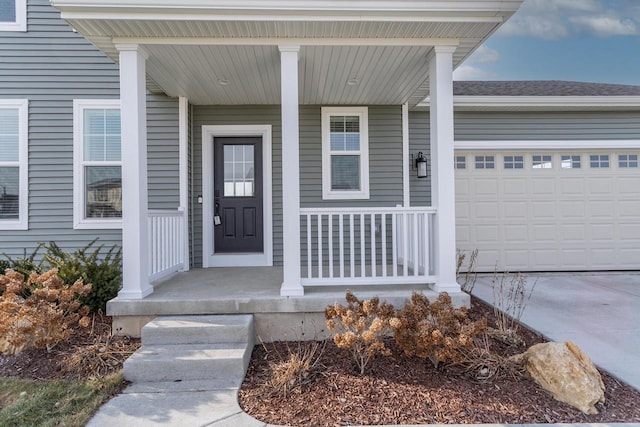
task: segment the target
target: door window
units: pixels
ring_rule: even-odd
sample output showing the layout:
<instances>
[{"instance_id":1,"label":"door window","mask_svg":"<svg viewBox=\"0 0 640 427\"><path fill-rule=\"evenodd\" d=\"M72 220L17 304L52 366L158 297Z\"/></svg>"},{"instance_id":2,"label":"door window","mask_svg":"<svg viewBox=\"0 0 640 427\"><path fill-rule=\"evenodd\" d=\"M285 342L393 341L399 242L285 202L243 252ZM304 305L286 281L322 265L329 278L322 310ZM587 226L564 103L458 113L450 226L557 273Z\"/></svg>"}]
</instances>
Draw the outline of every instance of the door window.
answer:
<instances>
[{"instance_id":1,"label":"door window","mask_svg":"<svg viewBox=\"0 0 640 427\"><path fill-rule=\"evenodd\" d=\"M224 197L251 197L255 196L255 179L254 156L254 145L224 145Z\"/></svg>"}]
</instances>

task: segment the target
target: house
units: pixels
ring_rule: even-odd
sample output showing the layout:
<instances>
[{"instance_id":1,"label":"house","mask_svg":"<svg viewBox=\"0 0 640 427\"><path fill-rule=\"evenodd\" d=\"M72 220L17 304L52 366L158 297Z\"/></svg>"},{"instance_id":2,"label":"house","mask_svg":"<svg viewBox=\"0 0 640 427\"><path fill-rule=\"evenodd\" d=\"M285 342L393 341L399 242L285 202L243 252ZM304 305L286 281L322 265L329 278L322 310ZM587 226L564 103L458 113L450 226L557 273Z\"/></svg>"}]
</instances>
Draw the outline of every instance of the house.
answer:
<instances>
[{"instance_id":1,"label":"house","mask_svg":"<svg viewBox=\"0 0 640 427\"><path fill-rule=\"evenodd\" d=\"M111 314L152 316L165 302L156 299L153 312L135 313L135 303L153 299L155 284L178 271L197 270L199 275L230 275L228 268L263 267L260 274L276 271L279 295L299 299L313 286L383 285L387 287L429 285L432 290L461 294L455 275L456 247L481 249L480 268L546 270L638 269L640 233L637 156L640 149L640 92L637 87L551 82L452 82L452 70L517 10L522 1L457 1L183 0L16 0L0 2L0 182L11 211L0 218L0 252L18 256L41 241L55 240L62 248L79 247L98 236L103 244L122 244L124 284ZM416 167L421 152L428 162L428 177L418 178Z\"/></svg>"}]
</instances>

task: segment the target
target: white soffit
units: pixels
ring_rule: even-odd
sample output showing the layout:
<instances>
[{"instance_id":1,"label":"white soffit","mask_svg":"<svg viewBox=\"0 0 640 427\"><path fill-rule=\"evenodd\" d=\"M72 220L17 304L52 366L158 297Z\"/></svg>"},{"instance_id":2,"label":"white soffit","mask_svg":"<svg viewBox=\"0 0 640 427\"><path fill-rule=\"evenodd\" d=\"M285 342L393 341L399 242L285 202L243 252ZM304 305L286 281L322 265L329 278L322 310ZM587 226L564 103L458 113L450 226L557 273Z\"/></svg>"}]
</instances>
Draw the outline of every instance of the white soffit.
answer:
<instances>
[{"instance_id":1,"label":"white soffit","mask_svg":"<svg viewBox=\"0 0 640 427\"><path fill-rule=\"evenodd\" d=\"M455 45L454 67L517 10L523 0L482 1L478 0L410 0L406 1L356 0L172 0L51 0L52 4L61 10L61 16L81 34L117 62L119 58L115 43L135 43L144 46L150 54L147 66L149 89L153 92L163 91L172 96L188 96L194 103L279 103L279 56L274 56L274 47L280 44L297 44L301 46L301 103L335 103L418 104L428 93L427 56L434 45ZM220 78L230 80L226 88L212 85ZM236 81L253 81L240 89L229 76L236 77ZM357 80L358 84L345 87L348 80Z\"/></svg>"}]
</instances>

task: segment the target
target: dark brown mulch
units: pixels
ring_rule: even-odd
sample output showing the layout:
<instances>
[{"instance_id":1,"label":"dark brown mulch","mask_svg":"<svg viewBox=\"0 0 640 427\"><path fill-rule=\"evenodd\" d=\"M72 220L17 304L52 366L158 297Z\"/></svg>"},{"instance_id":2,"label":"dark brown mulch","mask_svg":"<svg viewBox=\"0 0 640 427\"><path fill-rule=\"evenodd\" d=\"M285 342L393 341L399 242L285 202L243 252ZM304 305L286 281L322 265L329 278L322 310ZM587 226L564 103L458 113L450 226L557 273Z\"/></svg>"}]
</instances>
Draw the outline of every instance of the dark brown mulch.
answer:
<instances>
[{"instance_id":1,"label":"dark brown mulch","mask_svg":"<svg viewBox=\"0 0 640 427\"><path fill-rule=\"evenodd\" d=\"M598 407L599 415L586 415L564 403L558 402L529 379L516 379L508 377L484 383L462 374L459 369L441 366L436 370L431 363L421 359L404 357L390 340L393 356L387 357L378 356L373 360L364 376L357 375L349 352L339 349L329 341L322 357L323 369L307 385L292 391L288 397L274 396L265 385L270 376L269 365L289 356L288 348L296 349L298 344L275 343L255 347L247 376L239 394L240 404L247 413L264 422L275 424L325 426L393 424L466 423L575 423L640 422L640 393L603 372L606 403ZM526 344L519 348L513 348L495 341L491 341L491 349L506 355L521 353L533 343L543 342L543 338L528 330L522 330ZM487 316L491 325L493 314L492 309L475 299L472 301L471 318Z\"/></svg>"},{"instance_id":2,"label":"dark brown mulch","mask_svg":"<svg viewBox=\"0 0 640 427\"><path fill-rule=\"evenodd\" d=\"M96 376L104 376L122 369L122 363L134 352L140 347L140 340L124 336L112 336L111 331L111 316L93 315L91 324L86 329L76 326L73 336L68 340L59 343L49 352L45 349L37 349L27 350L15 355L4 355L0 353L0 377L17 377L27 379L45 380L81 378L86 379Z\"/></svg>"}]
</instances>

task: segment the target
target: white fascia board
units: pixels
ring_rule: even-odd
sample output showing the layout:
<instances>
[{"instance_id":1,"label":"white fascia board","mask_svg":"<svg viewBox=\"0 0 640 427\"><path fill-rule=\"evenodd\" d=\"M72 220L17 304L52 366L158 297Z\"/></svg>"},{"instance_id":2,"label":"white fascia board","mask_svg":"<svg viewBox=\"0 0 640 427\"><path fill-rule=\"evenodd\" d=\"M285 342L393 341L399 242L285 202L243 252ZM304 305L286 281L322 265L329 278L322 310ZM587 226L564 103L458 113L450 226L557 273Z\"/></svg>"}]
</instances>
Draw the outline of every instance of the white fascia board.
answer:
<instances>
[{"instance_id":1,"label":"white fascia board","mask_svg":"<svg viewBox=\"0 0 640 427\"><path fill-rule=\"evenodd\" d=\"M454 107L459 110L470 109L500 109L523 108L553 108L560 109L583 108L640 108L640 96L454 96ZM429 108L429 97L417 105L418 108Z\"/></svg>"},{"instance_id":2,"label":"white fascia board","mask_svg":"<svg viewBox=\"0 0 640 427\"><path fill-rule=\"evenodd\" d=\"M524 0L469 0L465 1L451 0L411 0L407 1L387 0L354 1L348 2L341 0L231 0L212 2L208 0L187 0L179 2L175 0L51 0L52 5L62 11L64 19L122 19L125 15L130 19L172 19L192 19L205 20L214 15L217 19L238 19L245 20L270 18L281 20L292 20L326 18L345 20L382 20L387 21L431 19L446 21L461 19L473 21L486 19L492 22L503 21L517 11Z\"/></svg>"},{"instance_id":3,"label":"white fascia board","mask_svg":"<svg viewBox=\"0 0 640 427\"><path fill-rule=\"evenodd\" d=\"M640 148L640 140L636 139L624 139L616 140L613 139L609 140L485 140L454 141L454 149L462 151L485 151L489 150L502 151L559 150L577 150L600 149L636 149Z\"/></svg>"},{"instance_id":4,"label":"white fascia board","mask_svg":"<svg viewBox=\"0 0 640 427\"><path fill-rule=\"evenodd\" d=\"M452 38L417 38L413 39L405 38L265 38L205 38L199 37L177 38L122 37L115 37L107 41L117 44L171 45L224 46L236 46L240 45L257 46L276 46L286 44L301 46L396 46L404 47L409 46L425 46L429 47L440 46L456 46L460 45L460 40Z\"/></svg>"}]
</instances>

